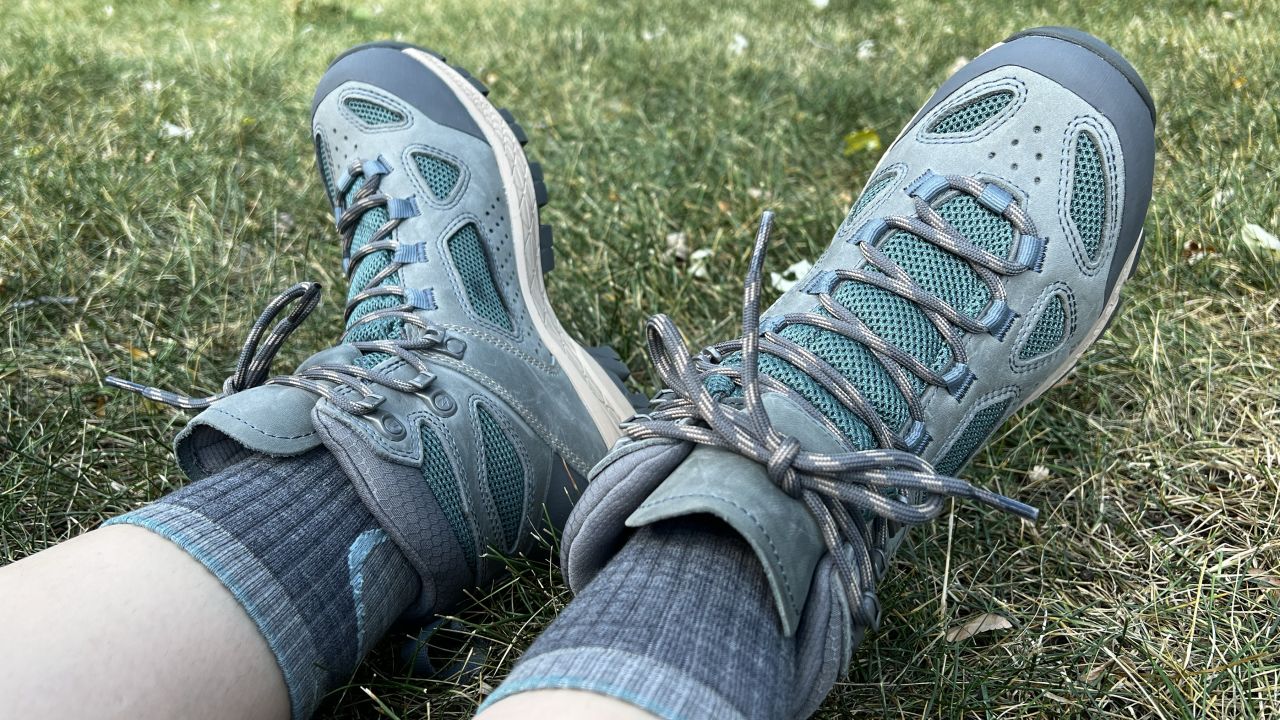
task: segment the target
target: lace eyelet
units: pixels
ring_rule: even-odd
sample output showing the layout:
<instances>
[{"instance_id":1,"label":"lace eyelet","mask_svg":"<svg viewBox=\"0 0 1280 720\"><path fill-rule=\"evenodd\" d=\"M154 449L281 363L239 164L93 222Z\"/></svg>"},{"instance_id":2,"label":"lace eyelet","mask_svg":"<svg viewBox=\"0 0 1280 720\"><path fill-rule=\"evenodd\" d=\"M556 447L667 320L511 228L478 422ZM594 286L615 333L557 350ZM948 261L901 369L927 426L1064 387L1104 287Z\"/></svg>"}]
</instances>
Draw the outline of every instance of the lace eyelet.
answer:
<instances>
[{"instance_id":1,"label":"lace eyelet","mask_svg":"<svg viewBox=\"0 0 1280 720\"><path fill-rule=\"evenodd\" d=\"M398 419L391 415L384 415L381 419L379 424L384 434L391 439L396 441L404 439L407 434L406 428Z\"/></svg>"},{"instance_id":2,"label":"lace eyelet","mask_svg":"<svg viewBox=\"0 0 1280 720\"><path fill-rule=\"evenodd\" d=\"M449 395L442 391L437 391L430 396L431 403L431 407L436 414L442 417L450 417L456 413L458 406L455 400Z\"/></svg>"}]
</instances>

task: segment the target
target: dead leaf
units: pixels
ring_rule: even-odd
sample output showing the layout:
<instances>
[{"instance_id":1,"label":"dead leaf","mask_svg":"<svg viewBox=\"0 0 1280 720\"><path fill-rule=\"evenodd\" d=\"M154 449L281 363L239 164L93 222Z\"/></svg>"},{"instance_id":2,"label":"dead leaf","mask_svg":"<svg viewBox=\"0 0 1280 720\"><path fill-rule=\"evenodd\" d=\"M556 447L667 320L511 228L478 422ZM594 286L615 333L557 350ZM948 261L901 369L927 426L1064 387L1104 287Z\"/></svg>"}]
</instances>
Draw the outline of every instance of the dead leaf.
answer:
<instances>
[{"instance_id":1,"label":"dead leaf","mask_svg":"<svg viewBox=\"0 0 1280 720\"><path fill-rule=\"evenodd\" d=\"M793 264L780 273L774 272L770 272L770 281L771 287L781 292L786 292L791 289L794 285L807 275L812 268L812 263L806 260L802 260Z\"/></svg>"},{"instance_id":2,"label":"dead leaf","mask_svg":"<svg viewBox=\"0 0 1280 720\"><path fill-rule=\"evenodd\" d=\"M958 56L949 68L947 73L948 77L954 74L964 67L970 62L969 58L962 56Z\"/></svg>"},{"instance_id":3,"label":"dead leaf","mask_svg":"<svg viewBox=\"0 0 1280 720\"><path fill-rule=\"evenodd\" d=\"M1265 571L1259 568L1248 568L1245 575L1253 582L1257 584L1273 588L1280 588L1280 577L1269 574Z\"/></svg>"},{"instance_id":4,"label":"dead leaf","mask_svg":"<svg viewBox=\"0 0 1280 720\"><path fill-rule=\"evenodd\" d=\"M688 273L695 278L704 278L708 277L707 262L713 253L710 249L703 248L695 251L689 256L689 260Z\"/></svg>"},{"instance_id":5,"label":"dead leaf","mask_svg":"<svg viewBox=\"0 0 1280 720\"><path fill-rule=\"evenodd\" d=\"M1280 240L1273 234L1261 226L1251 223L1246 223L1241 232L1242 240L1252 248L1276 252L1280 252Z\"/></svg>"},{"instance_id":6,"label":"dead leaf","mask_svg":"<svg viewBox=\"0 0 1280 720\"><path fill-rule=\"evenodd\" d=\"M1080 676L1080 682L1087 685L1092 685L1096 683L1101 679L1108 674L1111 668L1111 662L1107 661L1096 666Z\"/></svg>"},{"instance_id":7,"label":"dead leaf","mask_svg":"<svg viewBox=\"0 0 1280 720\"><path fill-rule=\"evenodd\" d=\"M1183 258L1188 264L1193 265L1199 262L1209 256L1217 253L1217 249L1213 246L1207 243L1203 244L1193 239L1189 239L1184 243L1183 252Z\"/></svg>"},{"instance_id":8,"label":"dead leaf","mask_svg":"<svg viewBox=\"0 0 1280 720\"><path fill-rule=\"evenodd\" d=\"M948 642L957 642L966 640L978 634L992 631L1013 628L1012 622L1004 616L993 613L985 613L971 618L963 624L951 627L946 633L945 638Z\"/></svg>"},{"instance_id":9,"label":"dead leaf","mask_svg":"<svg viewBox=\"0 0 1280 720\"><path fill-rule=\"evenodd\" d=\"M155 351L150 351L135 347L136 346L129 345L127 349L133 359L139 361L148 359L155 356Z\"/></svg>"},{"instance_id":10,"label":"dead leaf","mask_svg":"<svg viewBox=\"0 0 1280 720\"><path fill-rule=\"evenodd\" d=\"M862 152L878 152L882 147L882 142L876 130L869 128L849 133L844 138L844 156L850 157Z\"/></svg>"},{"instance_id":11,"label":"dead leaf","mask_svg":"<svg viewBox=\"0 0 1280 720\"><path fill-rule=\"evenodd\" d=\"M679 261L684 261L688 259L690 252L686 233L682 232L674 232L668 234L665 239L667 248L667 253Z\"/></svg>"},{"instance_id":12,"label":"dead leaf","mask_svg":"<svg viewBox=\"0 0 1280 720\"><path fill-rule=\"evenodd\" d=\"M293 216L289 212L278 211L276 217L276 229L278 234L283 236L289 234L296 226L296 222Z\"/></svg>"}]
</instances>

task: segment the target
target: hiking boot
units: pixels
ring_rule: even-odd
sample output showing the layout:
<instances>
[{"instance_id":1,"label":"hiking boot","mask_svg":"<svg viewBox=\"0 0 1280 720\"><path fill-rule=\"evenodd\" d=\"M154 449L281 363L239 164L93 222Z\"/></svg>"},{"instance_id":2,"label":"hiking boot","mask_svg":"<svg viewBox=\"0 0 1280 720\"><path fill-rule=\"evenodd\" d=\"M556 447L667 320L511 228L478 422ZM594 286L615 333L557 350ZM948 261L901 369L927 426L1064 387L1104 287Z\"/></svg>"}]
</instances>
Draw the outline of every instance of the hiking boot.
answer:
<instances>
[{"instance_id":1,"label":"hiking boot","mask_svg":"<svg viewBox=\"0 0 1280 720\"><path fill-rule=\"evenodd\" d=\"M1092 36L1070 29L1042 28L1021 32L976 58L944 83L890 146L828 248L807 277L760 314L762 265L773 218L765 214L746 281L743 336L691 355L668 317L651 318L647 336L656 371L667 386L654 411L627 424L625 437L597 467L563 537L562 560L571 588L581 591L625 541L627 529L703 512L723 519L749 541L768 576L783 630L799 635L801 681L808 690L796 716L810 714L844 668L864 632L881 621L876 585L909 527L937 517L949 498L967 498L1034 520L1033 507L954 478L1002 422L1062 378L1111 321L1138 256L1154 166L1154 105L1139 76L1119 54Z\"/></svg>"},{"instance_id":2,"label":"hiking boot","mask_svg":"<svg viewBox=\"0 0 1280 720\"><path fill-rule=\"evenodd\" d=\"M341 343L308 359L291 375L270 377L269 364L283 341L317 304L319 286L303 282L276 298L253 326L236 371L218 395L196 399L118 381L112 383L181 407L202 409L175 440L178 460L190 479L199 479L250 453L292 457L322 444L333 453L376 518L424 578L417 608L439 612L459 598L464 588L486 583L502 571L502 562L488 550L514 554L529 548L538 530L561 527L584 484L583 476L618 436L618 423L635 412L623 385L627 368L609 348L584 349L563 330L549 303L542 275L552 266L551 229L539 223L539 208L547 200L540 169L524 155L525 133L508 112L490 105L485 87L435 53L402 43L382 42L357 47L336 58L321 79L312 105L312 131L320 173L341 238L343 268L350 282Z\"/></svg>"}]
</instances>

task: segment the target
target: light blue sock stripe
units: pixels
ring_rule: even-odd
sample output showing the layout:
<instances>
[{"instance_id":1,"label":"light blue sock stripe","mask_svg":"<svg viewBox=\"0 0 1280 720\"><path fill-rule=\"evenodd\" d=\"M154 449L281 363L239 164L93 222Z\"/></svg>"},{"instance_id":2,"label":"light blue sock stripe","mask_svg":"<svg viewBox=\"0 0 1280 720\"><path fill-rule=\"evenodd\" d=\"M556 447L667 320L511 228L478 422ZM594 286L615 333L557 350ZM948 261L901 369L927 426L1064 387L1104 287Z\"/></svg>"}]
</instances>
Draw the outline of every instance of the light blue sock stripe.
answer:
<instances>
[{"instance_id":1,"label":"light blue sock stripe","mask_svg":"<svg viewBox=\"0 0 1280 720\"><path fill-rule=\"evenodd\" d=\"M687 720L691 718L716 718L720 720L745 720L744 716L716 690L695 679L689 674L648 657L624 651L597 647L559 649L522 660L507 678L486 700L478 712L508 697L525 692L550 689L570 689L587 691L611 697L632 705L666 720Z\"/></svg>"},{"instance_id":2,"label":"light blue sock stripe","mask_svg":"<svg viewBox=\"0 0 1280 720\"><path fill-rule=\"evenodd\" d=\"M356 663L362 658L367 648L365 627L366 623L366 614L364 584L364 572L367 560L378 546L388 540L387 534L380 529L370 529L360 534L349 548L347 562L351 588L355 610L356 632L357 636Z\"/></svg>"},{"instance_id":3,"label":"light blue sock stripe","mask_svg":"<svg viewBox=\"0 0 1280 720\"><path fill-rule=\"evenodd\" d=\"M286 591L248 549L224 529L196 511L163 503L156 503L109 520L105 525L131 525L147 529L173 542L207 568L233 595L256 625L272 651L282 672L290 697L291 713L294 720L308 720L326 690L324 672L315 667L314 659L318 656L315 640Z\"/></svg>"}]
</instances>

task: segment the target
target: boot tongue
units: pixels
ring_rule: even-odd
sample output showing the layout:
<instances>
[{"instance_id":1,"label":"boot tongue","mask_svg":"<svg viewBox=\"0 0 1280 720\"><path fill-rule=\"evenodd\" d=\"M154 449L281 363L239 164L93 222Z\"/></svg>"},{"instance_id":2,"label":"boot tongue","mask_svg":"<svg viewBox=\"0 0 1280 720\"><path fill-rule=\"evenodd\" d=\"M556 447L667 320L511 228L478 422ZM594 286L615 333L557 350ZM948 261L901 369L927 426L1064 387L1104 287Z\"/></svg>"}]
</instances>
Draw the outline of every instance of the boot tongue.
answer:
<instances>
[{"instance_id":1,"label":"boot tongue","mask_svg":"<svg viewBox=\"0 0 1280 720\"><path fill-rule=\"evenodd\" d=\"M390 318L362 324L352 330L359 319L374 311L392 308L402 304L398 296L384 295L370 298L357 303L347 322L346 342L362 342L402 338L403 324L399 319ZM392 251L379 251L370 254L359 261L352 276L348 294L348 304L359 293L364 290L369 282L392 262L393 255ZM352 256L370 241L377 229L389 221L389 215L385 207L375 207L365 212L356 227L350 249ZM369 369L390 356L383 353L370 353L357 358L356 364ZM349 207L354 202L356 194L366 181L361 177L353 183L344 200ZM376 287L401 285L400 273L396 272L383 279Z\"/></svg>"},{"instance_id":2,"label":"boot tongue","mask_svg":"<svg viewBox=\"0 0 1280 720\"><path fill-rule=\"evenodd\" d=\"M765 467L732 451L699 445L626 520L626 526L636 528L670 518L698 514L711 514L729 524L749 543L765 570L785 634L792 635L798 627L815 569L826 551L821 533L807 507L786 494L769 478ZM785 435L802 439L806 451L837 454L843 450L843 441L781 393L764 392L761 399L773 427Z\"/></svg>"},{"instance_id":3,"label":"boot tongue","mask_svg":"<svg viewBox=\"0 0 1280 720\"><path fill-rule=\"evenodd\" d=\"M951 352L936 327L916 305L892 293L860 281L848 280L836 283L831 290L832 298L867 324L870 330L938 372L944 372L952 363ZM893 432L902 433L910 423L907 400L878 359L865 346L839 334L803 324L785 326L779 334L818 356L857 387L875 412ZM991 299L991 291L966 262L911 233L898 231L881 240L878 248L901 267L920 286L970 317L979 317ZM760 370L802 395L839 429L853 449L870 449L878 446L869 427L800 369L775 356L760 353ZM969 241L1000 257L1008 256L1015 237L1012 225L967 194L957 194L943 200L936 208L939 214ZM911 388L917 396L926 389L924 382L909 374ZM826 314L817 304L811 312ZM878 270L867 265L864 270L878 274Z\"/></svg>"}]
</instances>

